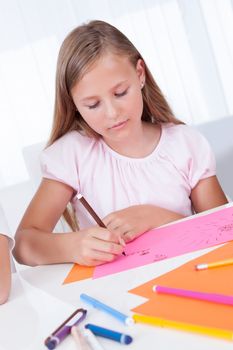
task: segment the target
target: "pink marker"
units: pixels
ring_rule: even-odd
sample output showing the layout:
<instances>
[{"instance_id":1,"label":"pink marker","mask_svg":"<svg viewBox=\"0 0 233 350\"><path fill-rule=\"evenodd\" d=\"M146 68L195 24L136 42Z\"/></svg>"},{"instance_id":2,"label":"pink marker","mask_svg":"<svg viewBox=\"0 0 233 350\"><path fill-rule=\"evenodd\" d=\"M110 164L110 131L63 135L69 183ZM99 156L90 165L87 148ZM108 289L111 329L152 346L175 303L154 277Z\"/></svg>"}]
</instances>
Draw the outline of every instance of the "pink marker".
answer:
<instances>
[{"instance_id":1,"label":"pink marker","mask_svg":"<svg viewBox=\"0 0 233 350\"><path fill-rule=\"evenodd\" d=\"M173 295L183 297L191 298L199 300L203 300L205 301L212 302L229 305L233 305L233 296L211 293L200 292L188 290L173 288L164 286L160 286L156 285L158 286L153 286L153 291L159 293Z\"/></svg>"}]
</instances>

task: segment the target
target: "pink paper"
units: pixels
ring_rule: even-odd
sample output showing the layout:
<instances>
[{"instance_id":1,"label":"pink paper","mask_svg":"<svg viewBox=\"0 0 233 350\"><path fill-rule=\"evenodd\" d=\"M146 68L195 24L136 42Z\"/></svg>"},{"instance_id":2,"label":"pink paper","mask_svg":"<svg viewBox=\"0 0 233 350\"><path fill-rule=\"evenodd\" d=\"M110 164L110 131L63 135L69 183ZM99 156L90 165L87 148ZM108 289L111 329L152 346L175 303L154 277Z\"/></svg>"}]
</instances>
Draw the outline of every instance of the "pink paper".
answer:
<instances>
[{"instance_id":1,"label":"pink paper","mask_svg":"<svg viewBox=\"0 0 233 350\"><path fill-rule=\"evenodd\" d=\"M233 240L233 207L228 207L212 213L202 216L193 217L193 219L181 222L168 226L155 229L147 232L143 234L138 238L132 242L127 244L124 250L127 256L121 256L113 262L96 267L92 278L97 278L123 271L148 264L168 258L217 245L228 241Z\"/></svg>"}]
</instances>

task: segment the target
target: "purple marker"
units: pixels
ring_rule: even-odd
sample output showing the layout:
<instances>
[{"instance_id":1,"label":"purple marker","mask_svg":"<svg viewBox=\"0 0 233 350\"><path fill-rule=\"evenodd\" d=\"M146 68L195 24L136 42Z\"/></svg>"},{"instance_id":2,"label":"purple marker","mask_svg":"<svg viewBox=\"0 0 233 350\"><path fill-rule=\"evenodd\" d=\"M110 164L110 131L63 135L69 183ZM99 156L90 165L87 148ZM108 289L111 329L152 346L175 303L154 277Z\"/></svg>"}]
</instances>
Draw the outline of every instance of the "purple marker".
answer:
<instances>
[{"instance_id":1,"label":"purple marker","mask_svg":"<svg viewBox=\"0 0 233 350\"><path fill-rule=\"evenodd\" d=\"M80 308L79 308L54 331L49 337L48 336L44 342L44 343L49 350L51 350L55 349L58 344L68 335L70 334L71 330L71 328L81 322L86 316L87 310Z\"/></svg>"}]
</instances>

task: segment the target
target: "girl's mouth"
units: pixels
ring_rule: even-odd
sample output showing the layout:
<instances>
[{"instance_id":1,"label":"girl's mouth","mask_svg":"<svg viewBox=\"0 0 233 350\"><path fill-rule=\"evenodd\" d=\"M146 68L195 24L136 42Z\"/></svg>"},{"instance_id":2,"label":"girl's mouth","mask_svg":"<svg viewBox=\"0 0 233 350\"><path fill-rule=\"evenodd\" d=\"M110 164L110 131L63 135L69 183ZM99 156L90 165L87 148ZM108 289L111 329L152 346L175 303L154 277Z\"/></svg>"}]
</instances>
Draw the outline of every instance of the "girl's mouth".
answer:
<instances>
[{"instance_id":1,"label":"girl's mouth","mask_svg":"<svg viewBox=\"0 0 233 350\"><path fill-rule=\"evenodd\" d=\"M129 120L124 120L126 121L119 122L114 125L111 127L109 128L112 129L117 130L123 128L127 122Z\"/></svg>"}]
</instances>

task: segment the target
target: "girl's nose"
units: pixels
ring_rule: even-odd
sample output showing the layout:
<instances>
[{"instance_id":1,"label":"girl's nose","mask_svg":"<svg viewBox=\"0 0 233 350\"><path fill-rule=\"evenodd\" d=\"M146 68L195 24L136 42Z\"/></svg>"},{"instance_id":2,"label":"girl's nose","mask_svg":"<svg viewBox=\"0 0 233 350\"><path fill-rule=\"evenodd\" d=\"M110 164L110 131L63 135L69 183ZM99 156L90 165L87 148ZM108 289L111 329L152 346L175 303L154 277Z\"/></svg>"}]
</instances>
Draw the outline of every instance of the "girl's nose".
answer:
<instances>
[{"instance_id":1,"label":"girl's nose","mask_svg":"<svg viewBox=\"0 0 233 350\"><path fill-rule=\"evenodd\" d=\"M113 101L107 101L105 104L105 116L110 119L116 119L118 115L118 111L117 107L114 103Z\"/></svg>"}]
</instances>

